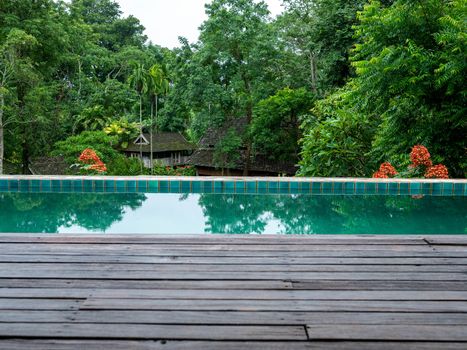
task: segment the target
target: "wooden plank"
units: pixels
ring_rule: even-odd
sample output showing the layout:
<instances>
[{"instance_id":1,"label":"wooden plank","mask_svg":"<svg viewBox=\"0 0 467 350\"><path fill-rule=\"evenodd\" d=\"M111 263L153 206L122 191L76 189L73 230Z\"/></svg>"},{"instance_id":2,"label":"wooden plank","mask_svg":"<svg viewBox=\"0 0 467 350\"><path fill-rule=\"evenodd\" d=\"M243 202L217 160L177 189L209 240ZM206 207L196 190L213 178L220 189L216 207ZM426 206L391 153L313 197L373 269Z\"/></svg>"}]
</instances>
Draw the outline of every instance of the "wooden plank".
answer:
<instances>
[{"instance_id":1,"label":"wooden plank","mask_svg":"<svg viewBox=\"0 0 467 350\"><path fill-rule=\"evenodd\" d=\"M258 342L206 341L131 341L105 340L58 340L60 339L48 340L37 339L27 340L15 339L13 340L8 339L4 340L0 340L0 349L21 350L27 349L34 350L106 350L110 349L117 350L220 350L265 350L263 349L273 350L386 350L465 350L465 343L457 342L411 342L407 343L395 342L368 342L346 341L332 342L328 341L298 342L293 341L285 342L272 342L262 341Z\"/></svg>"},{"instance_id":2,"label":"wooden plank","mask_svg":"<svg viewBox=\"0 0 467 350\"><path fill-rule=\"evenodd\" d=\"M120 324L190 324L201 325L205 324L226 325L305 325L342 324L399 325L403 324L412 325L467 325L467 313L423 313L379 312L294 312L290 311L278 312L220 311L162 311L120 310L116 311L108 310L50 311L39 310L1 310L0 315L0 322L9 323L90 323L103 324L107 323Z\"/></svg>"},{"instance_id":3,"label":"wooden plank","mask_svg":"<svg viewBox=\"0 0 467 350\"><path fill-rule=\"evenodd\" d=\"M223 256L217 257L186 257L160 256L114 255L90 255L89 253L85 255L57 255L53 254L43 255L36 255L32 254L24 255L0 255L0 263L21 263L25 265L29 263L63 263L86 264L139 264L144 265L148 264L187 265L214 265L266 265L270 266L275 265L282 265L286 264L295 266L308 265L338 265L342 266L351 265L447 265L467 265L467 258L451 258L447 257L439 258L397 258L337 257L286 258L280 257L227 257Z\"/></svg>"},{"instance_id":4,"label":"wooden plank","mask_svg":"<svg viewBox=\"0 0 467 350\"><path fill-rule=\"evenodd\" d=\"M313 264L315 265L278 264L274 265L262 264L200 264L122 264L100 263L57 263L52 264L46 263L36 263L32 266L34 270L52 270L50 269L69 271L143 271L172 272L184 272L188 274L207 271L214 272L412 272L425 273L458 272L467 273L467 265L366 265L362 264L354 265L337 264L325 265ZM0 263L0 270L10 270L19 271L32 269L24 263Z\"/></svg>"},{"instance_id":5,"label":"wooden plank","mask_svg":"<svg viewBox=\"0 0 467 350\"><path fill-rule=\"evenodd\" d=\"M463 273L467 273L467 265L365 265L361 264L357 265L339 265L335 264L327 265L303 265L287 264L265 265L217 264L213 265L205 264L200 265L194 264L96 264L89 264L85 263L77 264L60 263L50 264L36 263L33 267L34 271L38 271L54 269L62 271L81 271L85 270L89 272L106 271L165 272L183 272L188 274L207 271L214 272L323 272L394 272L439 273L450 272ZM29 271L32 269L27 265L23 264L4 264L0 263L0 270Z\"/></svg>"},{"instance_id":6,"label":"wooden plank","mask_svg":"<svg viewBox=\"0 0 467 350\"><path fill-rule=\"evenodd\" d=\"M463 326L440 326L426 325L422 326L414 325L404 325L400 326L394 325L363 325L327 325L325 326L314 325L307 326L308 334L310 340L375 340L382 341L382 340L395 341L467 341L467 327Z\"/></svg>"},{"instance_id":7,"label":"wooden plank","mask_svg":"<svg viewBox=\"0 0 467 350\"><path fill-rule=\"evenodd\" d=\"M101 298L150 299L187 299L240 300L415 300L438 301L467 301L467 291L351 291L322 290L316 291L294 290L230 290L188 289L180 290L162 289L158 290L118 289L72 288L0 288L0 298L64 299L82 299L90 297Z\"/></svg>"},{"instance_id":8,"label":"wooden plank","mask_svg":"<svg viewBox=\"0 0 467 350\"><path fill-rule=\"evenodd\" d=\"M226 251L255 252L259 251L272 252L328 251L376 251L380 250L400 252L404 251L421 252L430 252L434 249L426 244L416 244L411 245L401 244L356 244L352 245L348 244L328 244L324 245L310 244L286 244L269 245L258 243L254 245L230 244L214 244L210 245L190 244L177 244L163 245L150 243L141 245L129 244L59 244L55 243L45 244L28 243L20 244L10 243L0 245L0 252L17 251L41 251L50 252L59 251L63 252L70 251L81 251L85 250L90 251L146 251L150 250L159 252L170 251ZM460 246L459 247L467 251L467 248Z\"/></svg>"},{"instance_id":9,"label":"wooden plank","mask_svg":"<svg viewBox=\"0 0 467 350\"><path fill-rule=\"evenodd\" d=\"M155 325L113 324L83 324L55 323L51 324L43 323L0 323L0 337L55 338L119 339L165 339L180 340L184 339L193 340L300 340L307 340L305 329L301 326L250 326L180 325Z\"/></svg>"},{"instance_id":10,"label":"wooden plank","mask_svg":"<svg viewBox=\"0 0 467 350\"><path fill-rule=\"evenodd\" d=\"M0 298L0 310L76 310L80 308L82 300L65 299L33 299L11 298Z\"/></svg>"},{"instance_id":11,"label":"wooden plank","mask_svg":"<svg viewBox=\"0 0 467 350\"><path fill-rule=\"evenodd\" d=\"M82 310L175 310L226 311L322 311L345 312L359 311L364 312L451 312L467 312L467 302L451 301L381 301L376 300L371 302L359 300L334 300L330 301L322 300L205 300L198 299L196 300L166 299L115 299L96 298L92 297L84 301L81 307Z\"/></svg>"},{"instance_id":12,"label":"wooden plank","mask_svg":"<svg viewBox=\"0 0 467 350\"><path fill-rule=\"evenodd\" d=\"M434 236L426 236L425 241L432 245L457 245L466 246L467 244L467 237L462 235L456 236L449 236L438 235Z\"/></svg>"},{"instance_id":13,"label":"wooden plank","mask_svg":"<svg viewBox=\"0 0 467 350\"><path fill-rule=\"evenodd\" d=\"M225 234L221 235L206 234L192 235L164 235L160 234L154 235L114 235L108 236L86 234L76 235L68 235L15 234L13 235L3 234L0 237L0 243L10 244L11 243L54 243L77 244L99 243L104 244L120 244L124 243L139 244L146 244L150 243L157 244L189 243L198 244L219 244L217 243L252 244L260 243L267 244L281 244L285 243L292 244L359 244L363 242L370 244L426 244L424 237L407 235L401 236L375 235L328 235L324 236L308 235L232 235Z\"/></svg>"},{"instance_id":14,"label":"wooden plank","mask_svg":"<svg viewBox=\"0 0 467 350\"><path fill-rule=\"evenodd\" d=\"M292 282L282 280L242 281L208 280L138 280L136 284L134 280L99 280L91 279L87 280L79 279L37 279L33 278L19 279L0 279L0 287L13 288L87 288L94 289L99 288L110 289L114 288L123 289L230 289L269 290L292 289Z\"/></svg>"},{"instance_id":15,"label":"wooden plank","mask_svg":"<svg viewBox=\"0 0 467 350\"><path fill-rule=\"evenodd\" d=\"M220 250L216 251L174 250L160 250L144 248L127 250L93 249L52 250L40 247L25 249L6 249L4 246L0 248L0 255L48 255L53 254L59 256L75 255L84 257L90 255L113 256L166 257L212 257L219 258L228 257L253 258L258 257L281 258L287 258L299 260L303 258L375 258L467 258L467 251L445 252L437 251L433 248L425 251L370 250L334 250L330 251L320 250L290 251L224 251Z\"/></svg>"},{"instance_id":16,"label":"wooden plank","mask_svg":"<svg viewBox=\"0 0 467 350\"><path fill-rule=\"evenodd\" d=\"M360 290L358 291L373 290L377 291L384 290L391 290L408 291L412 290L423 291L463 291L467 290L467 283L463 282L449 281L444 281L441 283L438 281L402 281L390 280L384 281L334 280L336 281L327 280L301 281L293 281L293 289L306 290Z\"/></svg>"},{"instance_id":17,"label":"wooden plank","mask_svg":"<svg viewBox=\"0 0 467 350\"><path fill-rule=\"evenodd\" d=\"M402 272L387 273L383 272L318 272L215 272L205 271L203 272L194 272L189 274L189 280L253 280L257 281L262 280L299 280L303 281L322 280L394 280L417 281L467 281L467 274L463 272L430 273ZM67 278L90 279L115 279L138 280L142 279L151 280L183 280L188 278L187 272L169 271L160 271L102 270L80 270L41 270L32 266L27 269L18 270L0 270L0 278Z\"/></svg>"}]
</instances>

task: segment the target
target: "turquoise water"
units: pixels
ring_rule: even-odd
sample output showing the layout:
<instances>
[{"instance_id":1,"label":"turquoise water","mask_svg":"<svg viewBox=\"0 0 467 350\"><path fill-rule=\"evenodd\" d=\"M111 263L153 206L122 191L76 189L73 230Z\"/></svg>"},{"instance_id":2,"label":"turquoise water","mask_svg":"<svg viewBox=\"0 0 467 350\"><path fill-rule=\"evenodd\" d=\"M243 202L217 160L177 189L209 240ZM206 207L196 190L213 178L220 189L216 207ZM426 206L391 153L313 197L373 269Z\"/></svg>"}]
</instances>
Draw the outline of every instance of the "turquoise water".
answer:
<instances>
[{"instance_id":1,"label":"turquoise water","mask_svg":"<svg viewBox=\"0 0 467 350\"><path fill-rule=\"evenodd\" d=\"M172 233L186 234L211 233L301 234L467 234L467 197L445 197L375 196L287 195L198 194L92 194L54 193L0 193L0 232L53 233Z\"/></svg>"}]
</instances>

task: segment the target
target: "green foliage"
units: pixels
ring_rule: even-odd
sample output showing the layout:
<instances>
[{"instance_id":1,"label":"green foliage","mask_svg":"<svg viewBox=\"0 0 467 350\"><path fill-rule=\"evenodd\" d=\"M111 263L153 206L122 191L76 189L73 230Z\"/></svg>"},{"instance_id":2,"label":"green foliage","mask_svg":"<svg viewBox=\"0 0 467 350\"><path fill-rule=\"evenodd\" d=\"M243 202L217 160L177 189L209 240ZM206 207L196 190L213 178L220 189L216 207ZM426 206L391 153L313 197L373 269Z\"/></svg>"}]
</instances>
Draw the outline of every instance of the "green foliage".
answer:
<instances>
[{"instance_id":1,"label":"green foliage","mask_svg":"<svg viewBox=\"0 0 467 350\"><path fill-rule=\"evenodd\" d=\"M119 119L121 120L114 121L110 124L104 128L104 132L110 136L118 136L118 146L124 149L126 149L131 141L137 136L138 130L138 125L135 123L131 123L125 119Z\"/></svg>"},{"instance_id":2,"label":"green foliage","mask_svg":"<svg viewBox=\"0 0 467 350\"><path fill-rule=\"evenodd\" d=\"M446 2L431 0L420 2L400 0L385 8L379 1L371 1L359 15L360 23L355 27L358 43L352 53L352 63L358 75L347 84L347 93L343 95L339 92L325 100L318 109L324 111L324 116L318 124L308 122L304 124L305 134L302 167L302 174L315 174L320 167L325 168L324 173L332 175L343 174L333 168L343 160L338 152L335 157L320 160L315 151L322 148L316 146L318 136L323 138L323 133L315 130L331 123L342 126L338 133L342 136L350 134L350 140L361 140L359 147L353 147L355 156L359 150L367 163L373 165L387 161L398 163L402 154L406 154L414 144L424 144L439 158L435 160L444 163L455 176L465 176L465 136L467 132L464 77L467 73L465 57L465 0ZM339 148L346 152L349 147L348 138L329 137L330 149ZM371 175L367 168L360 167L350 170L346 175ZM332 106L335 98L342 98L342 103L337 105L335 111L326 110L326 105ZM365 129L364 134L358 138L352 125ZM344 121L355 120L348 127ZM371 137L371 147L368 146L368 137Z\"/></svg>"},{"instance_id":3,"label":"green foliage","mask_svg":"<svg viewBox=\"0 0 467 350\"><path fill-rule=\"evenodd\" d=\"M241 155L239 150L243 143L242 138L237 134L235 129L231 128L227 132L225 136L215 145L215 149L213 157L213 161L214 165L218 168L224 169L228 169L233 167L238 164L241 160Z\"/></svg>"},{"instance_id":4,"label":"green foliage","mask_svg":"<svg viewBox=\"0 0 467 350\"><path fill-rule=\"evenodd\" d=\"M196 176L196 169L190 166L182 166L176 167L164 166L155 164L152 173L152 175L161 176Z\"/></svg>"},{"instance_id":5,"label":"green foliage","mask_svg":"<svg viewBox=\"0 0 467 350\"><path fill-rule=\"evenodd\" d=\"M366 155L371 149L371 143L374 132L374 122L363 115L358 113L347 106L345 101L349 93L344 89L324 100L320 101L312 111L312 114L303 122L304 137L302 141L302 155L300 175L305 176L364 176L372 170L371 163Z\"/></svg>"},{"instance_id":6,"label":"green foliage","mask_svg":"<svg viewBox=\"0 0 467 350\"><path fill-rule=\"evenodd\" d=\"M298 142L300 137L300 118L307 113L312 106L315 97L304 88L294 90L286 88L279 91L274 95L259 102L255 108L249 134L252 140L254 149L268 155L271 159L282 160L294 159L298 158L299 148Z\"/></svg>"},{"instance_id":7,"label":"green foliage","mask_svg":"<svg viewBox=\"0 0 467 350\"><path fill-rule=\"evenodd\" d=\"M113 147L118 144L118 137L108 135L102 131L85 131L78 135L69 137L65 141L60 141L55 144L55 148L51 155L56 156L63 156L66 162L70 164L75 164L82 151L88 148L95 150L97 155L100 157L103 162L107 164L120 155Z\"/></svg>"}]
</instances>

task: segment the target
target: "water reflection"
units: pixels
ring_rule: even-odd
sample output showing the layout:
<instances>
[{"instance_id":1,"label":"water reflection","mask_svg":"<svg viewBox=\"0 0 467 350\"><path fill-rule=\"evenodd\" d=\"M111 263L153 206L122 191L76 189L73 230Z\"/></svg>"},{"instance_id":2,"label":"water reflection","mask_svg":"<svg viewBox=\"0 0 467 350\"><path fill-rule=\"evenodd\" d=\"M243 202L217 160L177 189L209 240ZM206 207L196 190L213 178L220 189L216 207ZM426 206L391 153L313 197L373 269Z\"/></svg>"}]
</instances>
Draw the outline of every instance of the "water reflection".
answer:
<instances>
[{"instance_id":1,"label":"water reflection","mask_svg":"<svg viewBox=\"0 0 467 350\"><path fill-rule=\"evenodd\" d=\"M115 222L122 220L127 210L134 210L140 207L147 197L143 194L55 194L21 193L0 193L0 232L50 233L55 233L66 227L79 226L91 232L101 232L106 230Z\"/></svg>"},{"instance_id":2,"label":"water reflection","mask_svg":"<svg viewBox=\"0 0 467 350\"><path fill-rule=\"evenodd\" d=\"M206 232L215 233L249 233L322 234L441 234L467 234L467 197L425 197L421 198L386 196L325 196L291 195L250 196L242 195L215 195L202 194L199 201L206 218Z\"/></svg>"},{"instance_id":3,"label":"water reflection","mask_svg":"<svg viewBox=\"0 0 467 350\"><path fill-rule=\"evenodd\" d=\"M467 197L425 197L421 198L381 196L324 196L290 195L178 194L50 194L0 193L0 232L96 232L119 233L179 233L183 234L214 233L350 234L467 234Z\"/></svg>"}]
</instances>

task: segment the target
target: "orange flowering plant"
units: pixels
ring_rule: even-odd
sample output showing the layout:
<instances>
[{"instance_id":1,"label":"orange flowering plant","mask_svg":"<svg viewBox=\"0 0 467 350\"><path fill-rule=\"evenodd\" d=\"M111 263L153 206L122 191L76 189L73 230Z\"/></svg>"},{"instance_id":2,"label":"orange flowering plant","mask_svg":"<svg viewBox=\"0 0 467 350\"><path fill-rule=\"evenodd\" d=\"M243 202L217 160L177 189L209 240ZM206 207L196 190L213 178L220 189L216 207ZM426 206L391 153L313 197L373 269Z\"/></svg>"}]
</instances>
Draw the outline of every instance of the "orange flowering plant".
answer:
<instances>
[{"instance_id":1,"label":"orange flowering plant","mask_svg":"<svg viewBox=\"0 0 467 350\"><path fill-rule=\"evenodd\" d=\"M91 172L92 173L103 174L108 170L105 164L100 158L94 150L90 148L86 148L81 154L78 159L81 164L80 169L81 170L87 173Z\"/></svg>"},{"instance_id":2,"label":"orange flowering plant","mask_svg":"<svg viewBox=\"0 0 467 350\"><path fill-rule=\"evenodd\" d=\"M425 146L421 145L414 145L410 154L410 160L411 162L406 172L398 173L394 167L388 162L382 163L378 171L373 174L373 178L388 178L397 176L402 177L418 177L422 176L426 178L437 179L449 179L449 173L447 167L442 164L434 165L429 152Z\"/></svg>"}]
</instances>

